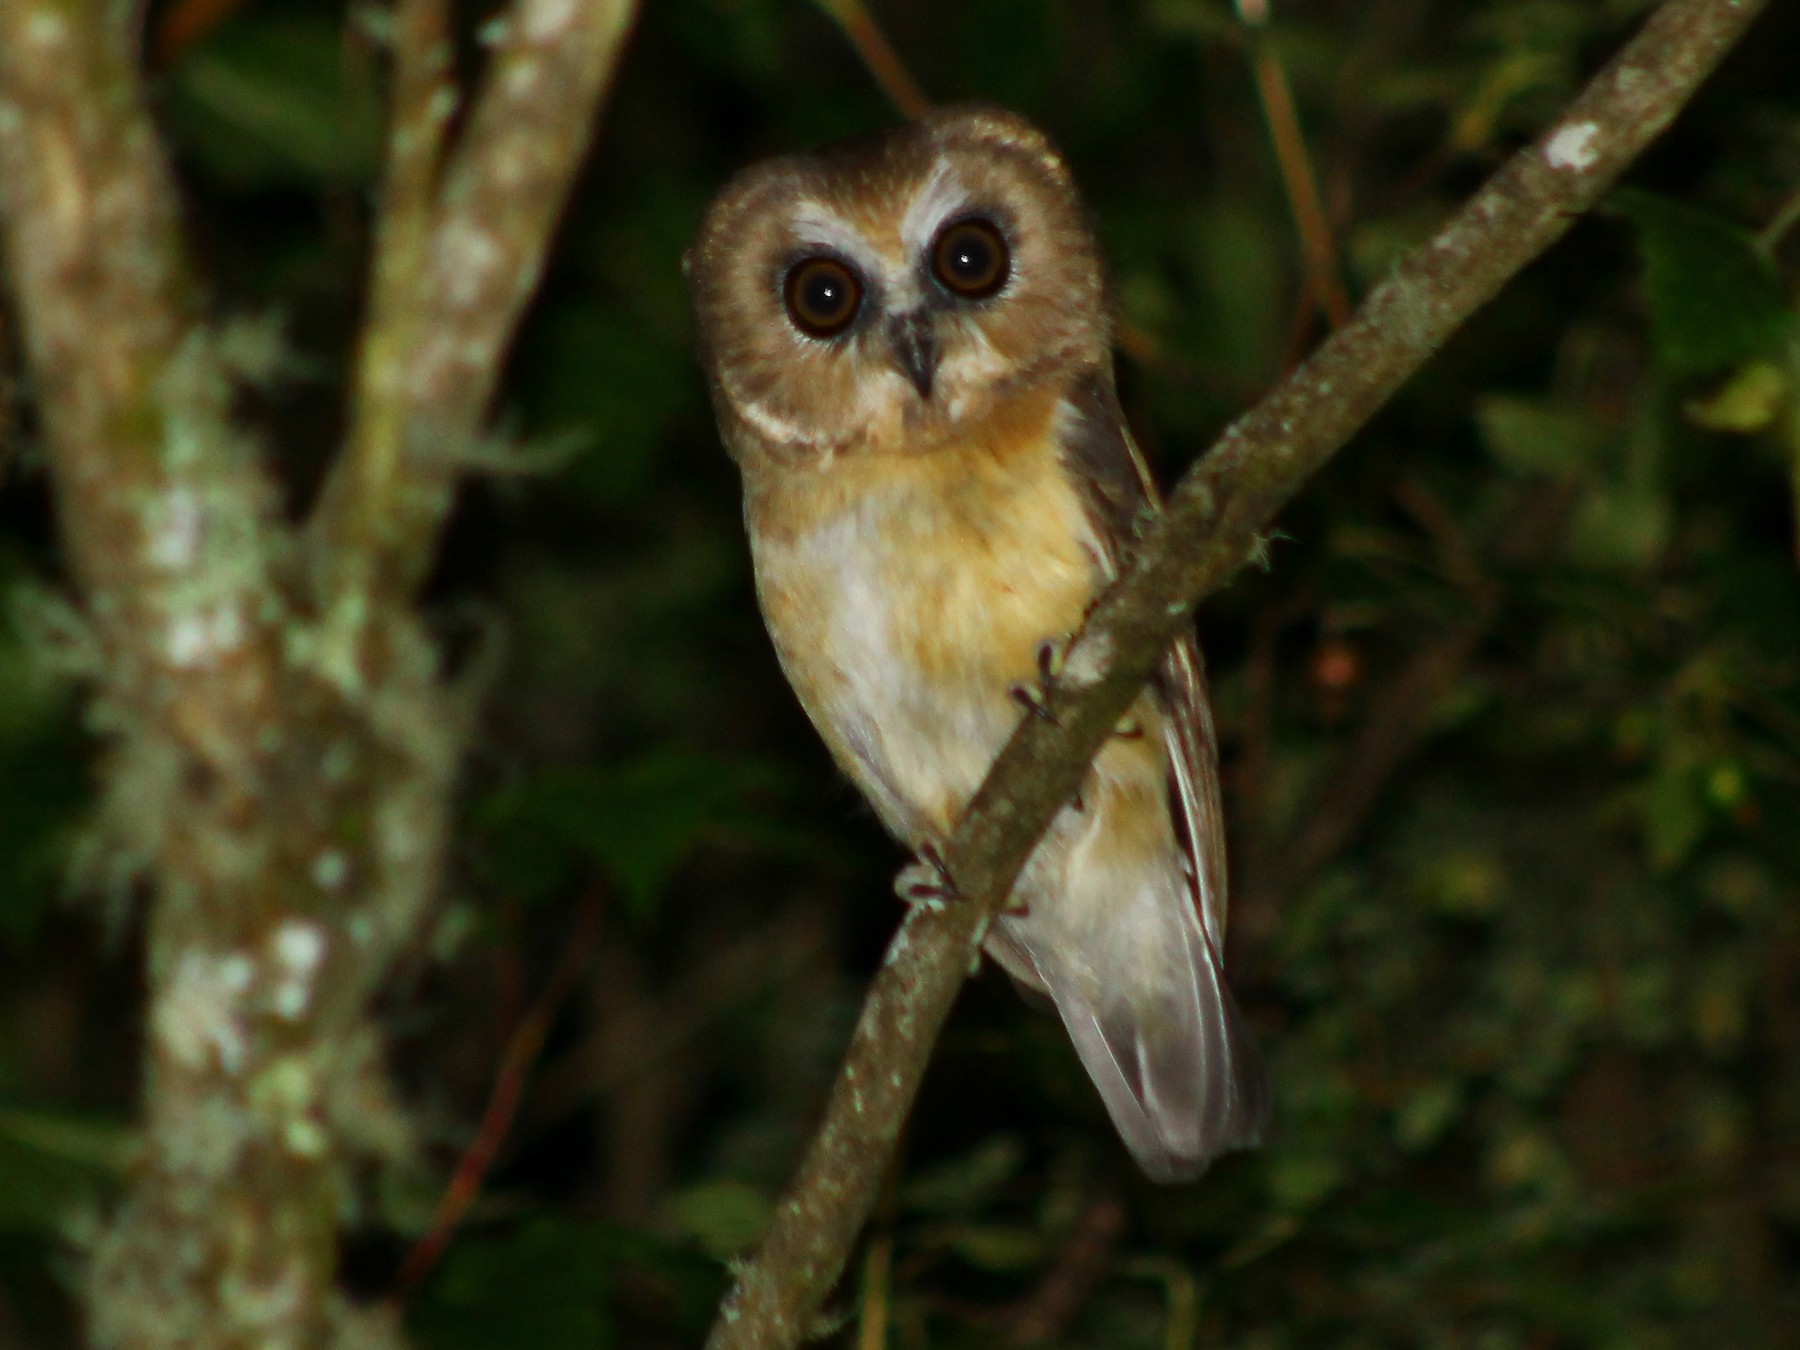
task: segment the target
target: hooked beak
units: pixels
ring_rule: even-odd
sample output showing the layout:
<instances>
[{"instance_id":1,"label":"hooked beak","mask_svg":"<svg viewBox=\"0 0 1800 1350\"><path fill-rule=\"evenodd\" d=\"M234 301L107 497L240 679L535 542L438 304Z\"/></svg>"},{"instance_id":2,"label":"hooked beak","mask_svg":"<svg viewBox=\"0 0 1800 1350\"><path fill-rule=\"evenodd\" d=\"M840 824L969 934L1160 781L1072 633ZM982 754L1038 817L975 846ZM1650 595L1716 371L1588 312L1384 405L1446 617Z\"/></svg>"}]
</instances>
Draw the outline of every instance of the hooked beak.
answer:
<instances>
[{"instance_id":1,"label":"hooked beak","mask_svg":"<svg viewBox=\"0 0 1800 1350\"><path fill-rule=\"evenodd\" d=\"M922 309L890 317L887 326L887 337L897 362L925 400L930 398L939 357L931 316Z\"/></svg>"}]
</instances>

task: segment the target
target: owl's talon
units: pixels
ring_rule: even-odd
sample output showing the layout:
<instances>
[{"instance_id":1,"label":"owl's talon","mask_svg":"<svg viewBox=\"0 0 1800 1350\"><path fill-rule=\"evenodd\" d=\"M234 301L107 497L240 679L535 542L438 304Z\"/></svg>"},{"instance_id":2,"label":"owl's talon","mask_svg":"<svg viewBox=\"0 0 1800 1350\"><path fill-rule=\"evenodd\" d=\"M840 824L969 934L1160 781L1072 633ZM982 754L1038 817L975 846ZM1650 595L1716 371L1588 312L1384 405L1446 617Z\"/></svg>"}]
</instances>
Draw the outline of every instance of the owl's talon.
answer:
<instances>
[{"instance_id":1,"label":"owl's talon","mask_svg":"<svg viewBox=\"0 0 1800 1350\"><path fill-rule=\"evenodd\" d=\"M894 887L897 897L909 906L958 899L959 893L945 866L941 853L933 842L927 841L918 846L916 858L901 868L895 878Z\"/></svg>"},{"instance_id":2,"label":"owl's talon","mask_svg":"<svg viewBox=\"0 0 1800 1350\"><path fill-rule=\"evenodd\" d=\"M1044 639L1036 648L1036 662L1040 678L1035 682L1015 684L1009 687L1009 696L1029 713L1046 721L1055 721L1049 707L1051 689L1062 674L1066 645L1053 639Z\"/></svg>"},{"instance_id":3,"label":"owl's talon","mask_svg":"<svg viewBox=\"0 0 1800 1350\"><path fill-rule=\"evenodd\" d=\"M1012 700L1029 714L1046 721L1054 721L1050 709L1046 685L1020 682L1010 686L1008 692Z\"/></svg>"}]
</instances>

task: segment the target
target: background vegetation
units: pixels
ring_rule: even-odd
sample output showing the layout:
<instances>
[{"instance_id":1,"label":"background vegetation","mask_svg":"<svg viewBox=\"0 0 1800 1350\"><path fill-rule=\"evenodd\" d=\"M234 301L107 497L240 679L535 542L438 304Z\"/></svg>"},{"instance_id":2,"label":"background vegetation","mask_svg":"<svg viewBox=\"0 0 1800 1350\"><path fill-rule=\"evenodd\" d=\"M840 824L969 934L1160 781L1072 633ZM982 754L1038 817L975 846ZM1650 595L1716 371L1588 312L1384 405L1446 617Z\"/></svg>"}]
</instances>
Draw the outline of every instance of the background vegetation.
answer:
<instances>
[{"instance_id":1,"label":"background vegetation","mask_svg":"<svg viewBox=\"0 0 1800 1350\"><path fill-rule=\"evenodd\" d=\"M1800 16L1778 5L1620 193L1474 322L1287 513L1265 559L1204 611L1233 823L1235 980L1276 1070L1278 1107L1271 1145L1173 1190L1137 1178L1059 1029L989 972L964 994L843 1304L851 1346L1780 1346L1800 1317L1800 600L1792 492L1800 440L1793 225L1800 214ZM385 1006L391 1060L421 1124L415 1157L369 1179L350 1233L349 1280L371 1299L403 1287L419 1346L691 1346L800 1150L896 910L888 882L901 857L832 768L781 680L755 614L735 492L693 362L679 259L709 193L749 159L891 122L893 115L830 19L801 0L675 0L645 8L597 152L504 385L505 424L533 453L466 491L430 589L432 622L482 711L447 904ZM1013 105L1060 140L1089 194L1133 339L1120 379L1138 437L1171 476L1321 335L1239 23L1222 0L886 0L879 17L928 91ZM70 1274L127 1157L138 1079L140 930L133 894L83 868L95 772L75 693L48 668L43 595L62 578L30 416L11 385L1 564L19 600L0 652L0 1346L77 1343ZM219 16L193 2L150 7L156 97L217 311L250 319L267 359L238 394L304 504L341 432L381 137L379 23L316 0L251 0ZM1290 0L1268 37L1293 87L1352 295L1361 293L1574 91L1649 6L1637 0ZM416 1254L452 1168L543 1032L544 1044L484 1190L430 1269Z\"/></svg>"}]
</instances>

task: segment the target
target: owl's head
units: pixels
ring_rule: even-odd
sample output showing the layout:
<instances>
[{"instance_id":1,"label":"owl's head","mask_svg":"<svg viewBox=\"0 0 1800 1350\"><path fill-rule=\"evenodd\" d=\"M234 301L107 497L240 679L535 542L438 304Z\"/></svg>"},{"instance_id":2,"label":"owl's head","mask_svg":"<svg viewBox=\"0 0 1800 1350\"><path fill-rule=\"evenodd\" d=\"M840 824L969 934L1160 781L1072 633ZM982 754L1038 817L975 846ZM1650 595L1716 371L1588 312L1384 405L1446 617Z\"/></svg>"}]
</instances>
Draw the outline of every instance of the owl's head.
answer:
<instances>
[{"instance_id":1,"label":"owl's head","mask_svg":"<svg viewBox=\"0 0 1800 1350\"><path fill-rule=\"evenodd\" d=\"M711 205L687 262L705 361L727 441L741 459L760 450L828 455L883 448L927 449L1012 399L1105 365L1110 334L1094 235L1067 167L1043 134L1015 115L991 107L962 105L884 134L752 166L729 183Z\"/></svg>"}]
</instances>

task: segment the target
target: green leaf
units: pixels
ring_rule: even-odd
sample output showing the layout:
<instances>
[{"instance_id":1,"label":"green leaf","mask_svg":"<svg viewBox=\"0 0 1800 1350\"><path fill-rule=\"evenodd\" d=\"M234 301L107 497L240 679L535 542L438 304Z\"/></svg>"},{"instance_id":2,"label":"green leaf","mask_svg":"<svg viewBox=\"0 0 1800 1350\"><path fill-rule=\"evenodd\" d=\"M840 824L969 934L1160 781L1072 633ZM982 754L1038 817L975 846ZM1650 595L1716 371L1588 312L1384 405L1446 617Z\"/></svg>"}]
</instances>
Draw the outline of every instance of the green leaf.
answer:
<instances>
[{"instance_id":1,"label":"green leaf","mask_svg":"<svg viewBox=\"0 0 1800 1350\"><path fill-rule=\"evenodd\" d=\"M1641 811L1642 827L1653 864L1660 870L1672 869L1687 859L1704 834L1708 816L1695 776L1684 764L1668 763L1644 785Z\"/></svg>"},{"instance_id":2,"label":"green leaf","mask_svg":"<svg viewBox=\"0 0 1800 1350\"><path fill-rule=\"evenodd\" d=\"M340 23L322 14L315 16L243 16L227 24L183 60L169 78L168 114L178 142L219 178L242 188L296 185L359 185L372 181L380 160L382 116L368 61L349 49Z\"/></svg>"},{"instance_id":3,"label":"green leaf","mask_svg":"<svg viewBox=\"0 0 1800 1350\"><path fill-rule=\"evenodd\" d=\"M1647 568L1663 555L1674 526L1674 507L1665 494L1654 485L1634 483L1595 484L1584 494L1570 526L1567 549L1572 562L1602 571L1637 572Z\"/></svg>"},{"instance_id":4,"label":"green leaf","mask_svg":"<svg viewBox=\"0 0 1800 1350\"><path fill-rule=\"evenodd\" d=\"M1268 1172L1270 1198L1277 1209L1290 1212L1306 1211L1317 1207L1344 1183L1344 1165L1342 1160L1325 1151L1296 1150L1283 1153L1274 1158Z\"/></svg>"},{"instance_id":5,"label":"green leaf","mask_svg":"<svg viewBox=\"0 0 1800 1350\"><path fill-rule=\"evenodd\" d=\"M1688 399L1682 409L1693 422L1708 429L1748 434L1763 430L1771 424L1793 397L1792 376L1787 370L1773 362L1758 360L1738 369L1723 386L1710 396Z\"/></svg>"},{"instance_id":6,"label":"green leaf","mask_svg":"<svg viewBox=\"0 0 1800 1350\"><path fill-rule=\"evenodd\" d=\"M725 1260L750 1250L761 1238L772 1210L771 1200L763 1190L744 1182L720 1179L690 1186L675 1194L667 1203L666 1214L674 1232L693 1241L715 1259Z\"/></svg>"},{"instance_id":7,"label":"green leaf","mask_svg":"<svg viewBox=\"0 0 1800 1350\"><path fill-rule=\"evenodd\" d=\"M1485 445L1502 466L1514 474L1588 478L1600 470L1619 434L1590 415L1548 400L1495 395L1478 400L1475 417Z\"/></svg>"},{"instance_id":8,"label":"green leaf","mask_svg":"<svg viewBox=\"0 0 1800 1350\"><path fill-rule=\"evenodd\" d=\"M1014 1273L1031 1269L1043 1261L1047 1253L1045 1239L1032 1229L1002 1224L954 1225L934 1232L933 1236L973 1268L996 1273Z\"/></svg>"},{"instance_id":9,"label":"green leaf","mask_svg":"<svg viewBox=\"0 0 1800 1350\"><path fill-rule=\"evenodd\" d=\"M1714 372L1777 352L1796 332L1796 322L1774 270L1748 234L1709 211L1638 189L1619 189L1609 201L1607 208L1632 222L1645 260L1645 287L1652 318L1652 338L1659 356L1675 369L1697 373Z\"/></svg>"},{"instance_id":10,"label":"green leaf","mask_svg":"<svg viewBox=\"0 0 1800 1350\"><path fill-rule=\"evenodd\" d=\"M1396 1113L1394 1127L1396 1141L1407 1151L1418 1151L1434 1145L1456 1119L1463 1106L1463 1089L1460 1083L1451 1078L1430 1083L1410 1094L1402 1103Z\"/></svg>"}]
</instances>

